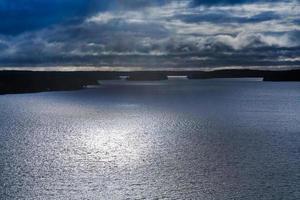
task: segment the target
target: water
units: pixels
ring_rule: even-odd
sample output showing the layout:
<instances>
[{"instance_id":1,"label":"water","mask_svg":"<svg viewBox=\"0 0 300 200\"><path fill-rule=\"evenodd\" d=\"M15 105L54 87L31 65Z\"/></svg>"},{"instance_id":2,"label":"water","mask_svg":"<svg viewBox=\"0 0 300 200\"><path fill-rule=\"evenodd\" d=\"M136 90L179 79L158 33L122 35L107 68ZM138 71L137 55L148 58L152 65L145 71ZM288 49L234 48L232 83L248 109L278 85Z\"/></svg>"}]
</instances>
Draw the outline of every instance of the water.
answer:
<instances>
[{"instance_id":1,"label":"water","mask_svg":"<svg viewBox=\"0 0 300 200\"><path fill-rule=\"evenodd\" d=\"M77 91L11 95L0 96L0 199L157 199L300 199L300 83L273 83L231 80L211 80L203 81L173 80L158 82L127 82L123 81L105 82L101 87Z\"/></svg>"}]
</instances>

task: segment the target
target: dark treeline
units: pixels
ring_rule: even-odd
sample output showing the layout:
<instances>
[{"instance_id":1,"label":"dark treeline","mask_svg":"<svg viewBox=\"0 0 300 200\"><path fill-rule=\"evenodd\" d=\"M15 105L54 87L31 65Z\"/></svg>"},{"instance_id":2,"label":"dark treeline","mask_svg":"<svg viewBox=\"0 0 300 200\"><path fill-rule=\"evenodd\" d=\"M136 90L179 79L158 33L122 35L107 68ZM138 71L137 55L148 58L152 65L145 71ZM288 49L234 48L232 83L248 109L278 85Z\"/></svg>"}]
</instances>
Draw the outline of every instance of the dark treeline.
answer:
<instances>
[{"instance_id":1,"label":"dark treeline","mask_svg":"<svg viewBox=\"0 0 300 200\"><path fill-rule=\"evenodd\" d=\"M300 70L271 71L265 70L252 70L244 69L246 70L239 69L235 69L237 70L219 70L207 72L192 72L188 74L188 78L191 79L199 79L220 78L263 78L264 81L300 81Z\"/></svg>"},{"instance_id":2,"label":"dark treeline","mask_svg":"<svg viewBox=\"0 0 300 200\"><path fill-rule=\"evenodd\" d=\"M37 92L48 91L55 91L74 90L81 89L86 86L91 85L97 85L99 80L112 79L116 79L120 77L110 73L84 72L46 72L24 71L0 71L0 94L15 93Z\"/></svg>"},{"instance_id":3,"label":"dark treeline","mask_svg":"<svg viewBox=\"0 0 300 200\"><path fill-rule=\"evenodd\" d=\"M108 71L78 71L74 72L32 71L0 71L0 94L34 92L49 91L72 90L77 90L89 85L97 85L99 80L115 80L120 79L121 76L127 76L129 81L166 80L170 76L186 76L190 79L199 79L222 78L263 78L264 81L300 81L300 70L276 71L250 70L243 70L234 69L230 70L220 70L205 72L207 71L132 71L127 71L118 72Z\"/></svg>"}]
</instances>

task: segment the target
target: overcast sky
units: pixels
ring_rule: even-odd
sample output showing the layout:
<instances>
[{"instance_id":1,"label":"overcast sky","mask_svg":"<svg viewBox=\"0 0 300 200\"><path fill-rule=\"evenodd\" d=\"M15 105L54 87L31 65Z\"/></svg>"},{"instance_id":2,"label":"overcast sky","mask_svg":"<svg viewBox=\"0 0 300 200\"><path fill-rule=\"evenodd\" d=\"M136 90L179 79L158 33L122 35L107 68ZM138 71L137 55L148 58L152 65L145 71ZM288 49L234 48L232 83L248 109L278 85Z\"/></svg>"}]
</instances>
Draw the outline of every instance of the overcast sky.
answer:
<instances>
[{"instance_id":1,"label":"overcast sky","mask_svg":"<svg viewBox=\"0 0 300 200\"><path fill-rule=\"evenodd\" d=\"M41 66L96 66L159 68L232 67L233 66L243 67L278 68L295 68L300 66L300 1L296 0L277 1L263 0L162 0L0 0L0 66L4 67Z\"/></svg>"}]
</instances>

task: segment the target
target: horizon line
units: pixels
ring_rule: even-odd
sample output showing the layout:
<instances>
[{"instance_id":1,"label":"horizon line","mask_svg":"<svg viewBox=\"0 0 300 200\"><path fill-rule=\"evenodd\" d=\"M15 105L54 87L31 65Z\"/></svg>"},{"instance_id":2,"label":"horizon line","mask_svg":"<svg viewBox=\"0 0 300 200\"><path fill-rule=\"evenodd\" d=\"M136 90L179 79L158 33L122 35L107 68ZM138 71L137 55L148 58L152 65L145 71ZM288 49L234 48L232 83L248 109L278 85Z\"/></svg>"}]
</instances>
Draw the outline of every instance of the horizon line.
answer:
<instances>
[{"instance_id":1,"label":"horizon line","mask_svg":"<svg viewBox=\"0 0 300 200\"><path fill-rule=\"evenodd\" d=\"M141 67L119 66L69 66L55 66L33 67L0 67L0 71L21 71L44 72L87 72L91 71L104 72L127 72L144 71L144 72L159 71L202 71L206 72L224 70L251 70L272 71L278 71L299 70L300 66L288 66L284 65L276 66L249 66L245 67L241 66L235 66L213 67L170 67L163 68L155 67Z\"/></svg>"}]
</instances>

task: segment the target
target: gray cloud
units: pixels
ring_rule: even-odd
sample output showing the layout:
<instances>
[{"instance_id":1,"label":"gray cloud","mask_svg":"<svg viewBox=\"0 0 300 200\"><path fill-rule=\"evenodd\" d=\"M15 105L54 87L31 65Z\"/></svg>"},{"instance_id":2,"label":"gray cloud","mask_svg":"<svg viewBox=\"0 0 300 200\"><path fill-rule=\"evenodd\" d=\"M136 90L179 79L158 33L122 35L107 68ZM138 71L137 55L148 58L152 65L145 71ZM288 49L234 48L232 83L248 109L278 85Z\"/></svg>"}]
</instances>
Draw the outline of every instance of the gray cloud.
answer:
<instances>
[{"instance_id":1,"label":"gray cloud","mask_svg":"<svg viewBox=\"0 0 300 200\"><path fill-rule=\"evenodd\" d=\"M1 35L0 40L0 66L50 66L54 65L65 66L71 65L84 66L130 66L153 67L202 67L239 66L300 66L300 25L294 21L299 20L299 4L294 1L282 3L254 3L239 5L220 5L207 7L199 5L195 7L190 6L191 1L170 1L159 4L141 0L138 4L131 4L132 1L125 1L121 9L108 10L88 17L76 24L62 24L35 31L28 32L15 36ZM133 9L136 5L140 9Z\"/></svg>"}]
</instances>

